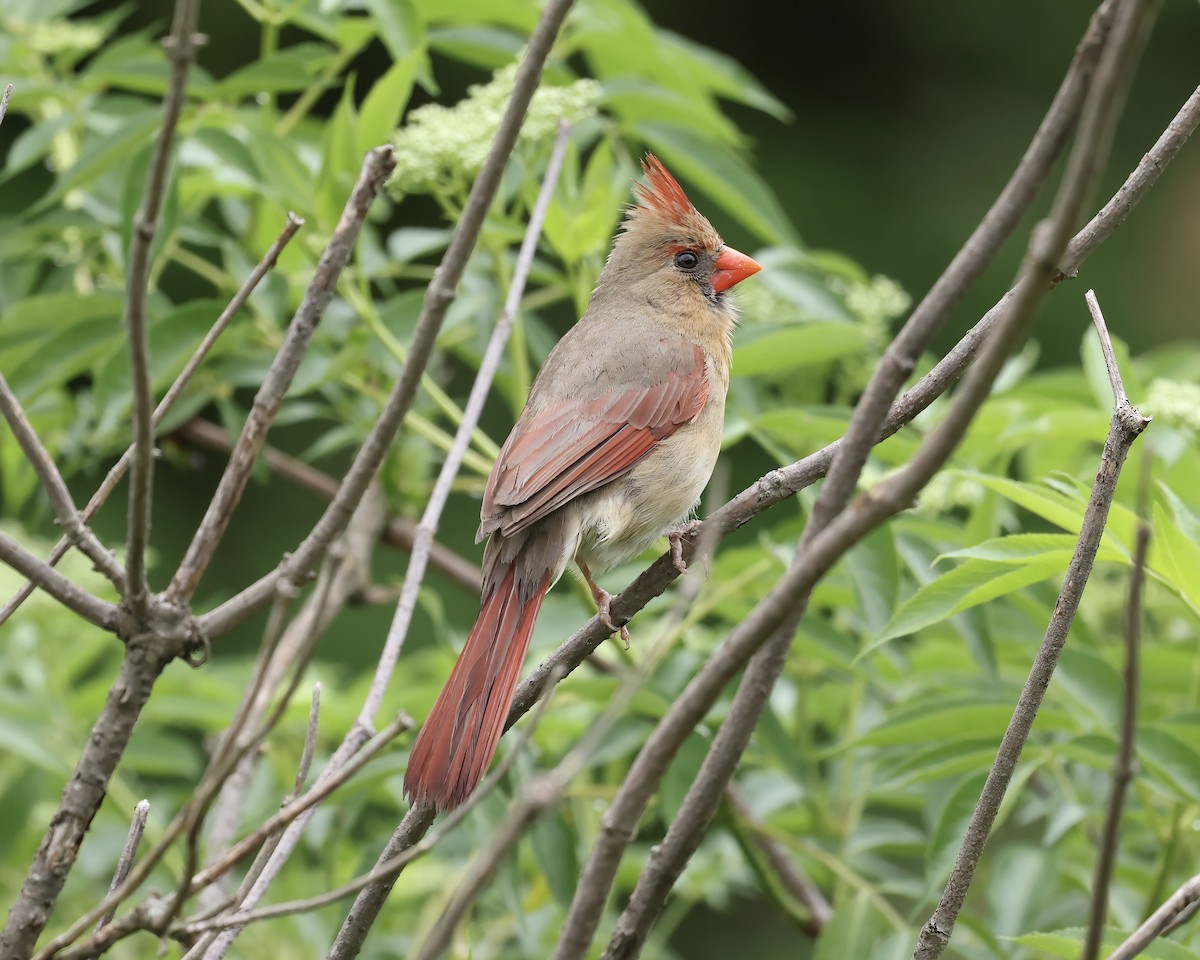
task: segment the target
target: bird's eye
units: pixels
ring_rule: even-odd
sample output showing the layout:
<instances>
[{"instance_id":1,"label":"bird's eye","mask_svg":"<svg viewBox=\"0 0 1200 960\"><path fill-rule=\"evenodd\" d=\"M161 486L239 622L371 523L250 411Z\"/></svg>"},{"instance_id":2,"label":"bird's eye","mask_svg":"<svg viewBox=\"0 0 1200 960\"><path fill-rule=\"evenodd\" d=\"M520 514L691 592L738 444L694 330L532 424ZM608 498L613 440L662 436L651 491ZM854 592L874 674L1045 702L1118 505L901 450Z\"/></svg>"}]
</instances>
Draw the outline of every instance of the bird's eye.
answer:
<instances>
[{"instance_id":1,"label":"bird's eye","mask_svg":"<svg viewBox=\"0 0 1200 960\"><path fill-rule=\"evenodd\" d=\"M684 250L675 254L674 259L675 266L682 270L689 271L693 270L699 265L699 259L696 253L690 250Z\"/></svg>"}]
</instances>

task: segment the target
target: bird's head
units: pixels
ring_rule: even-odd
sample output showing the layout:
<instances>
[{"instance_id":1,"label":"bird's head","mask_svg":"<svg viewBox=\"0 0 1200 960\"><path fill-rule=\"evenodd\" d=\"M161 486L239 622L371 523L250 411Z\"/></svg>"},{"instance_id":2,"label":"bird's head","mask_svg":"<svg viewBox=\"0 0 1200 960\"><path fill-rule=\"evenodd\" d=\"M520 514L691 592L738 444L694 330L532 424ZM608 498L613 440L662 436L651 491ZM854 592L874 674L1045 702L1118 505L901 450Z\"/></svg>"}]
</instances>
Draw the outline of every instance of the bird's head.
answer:
<instances>
[{"instance_id":1,"label":"bird's head","mask_svg":"<svg viewBox=\"0 0 1200 960\"><path fill-rule=\"evenodd\" d=\"M630 206L608 262L603 280L612 280L631 295L649 301L651 305L664 311L667 319L678 311L695 316L697 311L713 311L732 318L733 310L725 295L733 286L762 269L753 259L724 244L709 220L696 209L675 179L655 156L648 153L643 161L644 180L635 186L636 202Z\"/></svg>"}]
</instances>

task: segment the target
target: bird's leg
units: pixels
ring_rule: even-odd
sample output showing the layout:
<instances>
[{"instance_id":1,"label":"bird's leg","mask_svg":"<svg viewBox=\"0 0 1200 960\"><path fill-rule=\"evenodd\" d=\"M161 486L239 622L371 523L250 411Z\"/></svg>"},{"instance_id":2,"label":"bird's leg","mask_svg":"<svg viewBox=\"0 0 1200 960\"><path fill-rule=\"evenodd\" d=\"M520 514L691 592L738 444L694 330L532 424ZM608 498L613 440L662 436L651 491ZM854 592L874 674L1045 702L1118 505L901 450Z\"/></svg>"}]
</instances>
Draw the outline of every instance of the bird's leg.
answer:
<instances>
[{"instance_id":1,"label":"bird's leg","mask_svg":"<svg viewBox=\"0 0 1200 960\"><path fill-rule=\"evenodd\" d=\"M610 608L612 596L595 582L586 564L580 559L575 559L592 593L593 598L597 606L600 621L614 633L619 633L626 650L630 649L630 636L626 626L617 627L611 617Z\"/></svg>"},{"instance_id":2,"label":"bird's leg","mask_svg":"<svg viewBox=\"0 0 1200 960\"><path fill-rule=\"evenodd\" d=\"M694 533L701 526L701 521L697 519L690 519L667 529L663 534L669 539L671 560L673 565L680 574L685 573L688 568L682 554L682 540ZM708 574L708 558L704 557L702 562L705 568L706 577Z\"/></svg>"}]
</instances>

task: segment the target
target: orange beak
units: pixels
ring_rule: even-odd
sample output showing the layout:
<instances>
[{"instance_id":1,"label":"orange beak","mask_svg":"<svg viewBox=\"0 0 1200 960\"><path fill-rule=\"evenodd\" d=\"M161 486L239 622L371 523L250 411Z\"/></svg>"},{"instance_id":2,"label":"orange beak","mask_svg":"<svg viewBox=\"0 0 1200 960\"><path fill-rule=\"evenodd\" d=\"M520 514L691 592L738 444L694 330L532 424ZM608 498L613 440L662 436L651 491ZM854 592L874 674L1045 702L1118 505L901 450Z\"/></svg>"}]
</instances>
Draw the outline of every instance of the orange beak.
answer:
<instances>
[{"instance_id":1,"label":"orange beak","mask_svg":"<svg viewBox=\"0 0 1200 960\"><path fill-rule=\"evenodd\" d=\"M711 283L714 290L719 293L730 288L761 270L761 265L751 258L730 247L726 246L716 261Z\"/></svg>"}]
</instances>

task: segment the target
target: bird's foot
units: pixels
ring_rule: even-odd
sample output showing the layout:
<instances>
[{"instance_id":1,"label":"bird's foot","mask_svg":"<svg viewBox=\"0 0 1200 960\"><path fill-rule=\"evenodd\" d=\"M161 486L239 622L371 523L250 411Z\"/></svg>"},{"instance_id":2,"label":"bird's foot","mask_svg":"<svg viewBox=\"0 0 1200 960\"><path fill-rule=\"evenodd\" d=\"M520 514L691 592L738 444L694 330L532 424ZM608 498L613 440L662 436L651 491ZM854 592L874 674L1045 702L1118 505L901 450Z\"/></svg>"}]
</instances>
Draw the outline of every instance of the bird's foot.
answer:
<instances>
[{"instance_id":1,"label":"bird's foot","mask_svg":"<svg viewBox=\"0 0 1200 960\"><path fill-rule=\"evenodd\" d=\"M691 519L668 529L665 533L669 541L671 561L676 570L682 575L689 568L683 556L682 545L684 538L689 537L699 529L701 521L697 519ZM709 572L708 557L703 557L702 562L707 577Z\"/></svg>"},{"instance_id":2,"label":"bird's foot","mask_svg":"<svg viewBox=\"0 0 1200 960\"><path fill-rule=\"evenodd\" d=\"M630 650L630 636L627 626L617 626L612 619L610 611L612 596L594 581L585 563L577 560L579 566L590 589L597 608L599 619L613 634L619 634L626 650Z\"/></svg>"}]
</instances>

